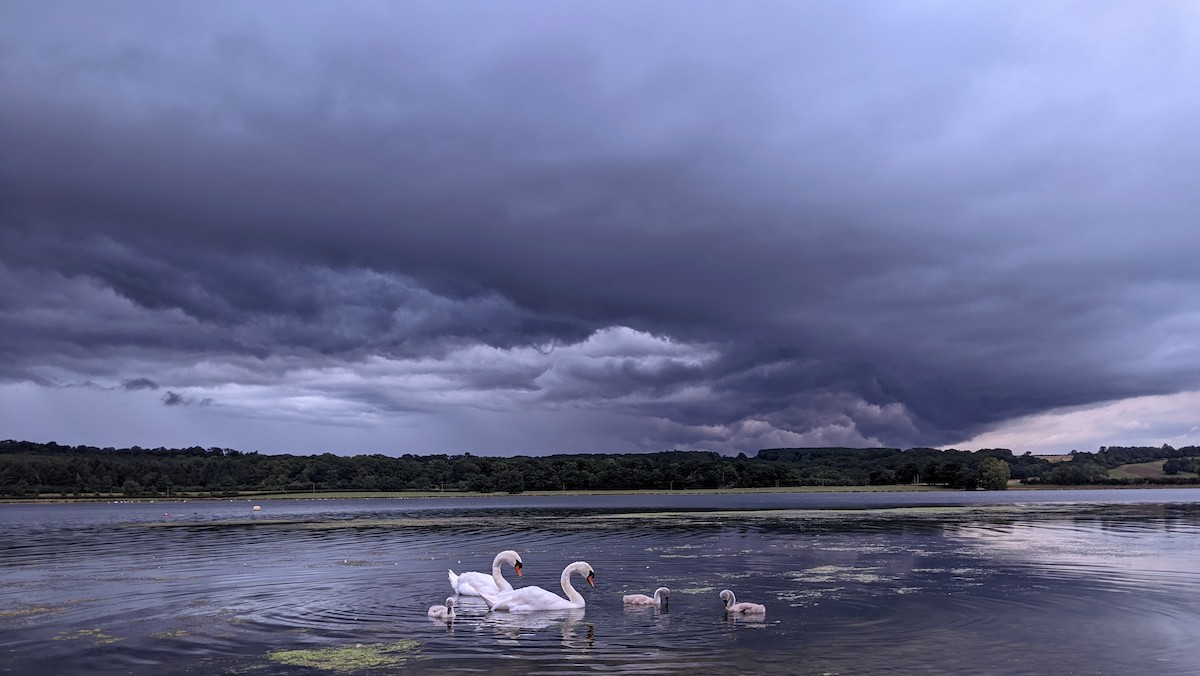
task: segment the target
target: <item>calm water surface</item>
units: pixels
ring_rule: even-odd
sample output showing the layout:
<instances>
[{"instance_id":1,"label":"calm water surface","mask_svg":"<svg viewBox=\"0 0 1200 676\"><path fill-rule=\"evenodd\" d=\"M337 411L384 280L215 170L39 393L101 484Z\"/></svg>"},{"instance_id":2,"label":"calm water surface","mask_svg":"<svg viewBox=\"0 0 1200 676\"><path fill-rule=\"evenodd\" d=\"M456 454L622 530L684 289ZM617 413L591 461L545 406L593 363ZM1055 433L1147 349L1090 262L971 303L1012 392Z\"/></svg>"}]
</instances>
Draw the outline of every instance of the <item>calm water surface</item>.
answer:
<instances>
[{"instance_id":1,"label":"calm water surface","mask_svg":"<svg viewBox=\"0 0 1200 676\"><path fill-rule=\"evenodd\" d=\"M20 674L272 674L448 672L516 673L679 673L698 669L782 673L1200 674L1200 489L978 493L893 493L378 500L266 501L257 513L250 502L0 505L0 672ZM518 615L488 612L483 603L463 597L458 619L449 624L428 620L425 610L450 594L445 569L487 571L496 552L511 548L523 554L526 575L515 585L535 584L558 591L558 574L570 561L587 560L597 572L596 590L582 589L588 606L580 611ZM716 594L725 588L769 608L765 619L728 620ZM623 593L648 593L661 584L673 590L668 610L622 607Z\"/></svg>"}]
</instances>

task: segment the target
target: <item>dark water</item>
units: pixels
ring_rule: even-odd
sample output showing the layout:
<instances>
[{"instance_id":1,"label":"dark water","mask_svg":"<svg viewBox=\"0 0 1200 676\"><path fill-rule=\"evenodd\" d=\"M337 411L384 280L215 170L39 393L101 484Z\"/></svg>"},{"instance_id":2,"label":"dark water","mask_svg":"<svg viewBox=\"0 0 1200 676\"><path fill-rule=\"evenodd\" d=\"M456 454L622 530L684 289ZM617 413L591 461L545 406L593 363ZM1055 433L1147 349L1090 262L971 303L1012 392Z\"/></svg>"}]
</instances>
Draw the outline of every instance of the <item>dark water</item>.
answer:
<instances>
[{"instance_id":1,"label":"dark water","mask_svg":"<svg viewBox=\"0 0 1200 676\"><path fill-rule=\"evenodd\" d=\"M731 495L403 500L268 501L255 513L248 502L0 506L0 673L254 674L458 672L505 673L669 673L703 671L793 673L1200 674L1200 489L978 493ZM451 625L427 619L425 610L450 594L445 569L487 571L496 552L511 548L522 553L526 574L515 585L535 584L555 590L562 567L576 559L590 562L598 579L582 611L520 615L492 612L467 598ZM717 595L723 587L769 608L765 619L727 620ZM673 590L668 611L622 607L623 593L648 593L661 584Z\"/></svg>"}]
</instances>

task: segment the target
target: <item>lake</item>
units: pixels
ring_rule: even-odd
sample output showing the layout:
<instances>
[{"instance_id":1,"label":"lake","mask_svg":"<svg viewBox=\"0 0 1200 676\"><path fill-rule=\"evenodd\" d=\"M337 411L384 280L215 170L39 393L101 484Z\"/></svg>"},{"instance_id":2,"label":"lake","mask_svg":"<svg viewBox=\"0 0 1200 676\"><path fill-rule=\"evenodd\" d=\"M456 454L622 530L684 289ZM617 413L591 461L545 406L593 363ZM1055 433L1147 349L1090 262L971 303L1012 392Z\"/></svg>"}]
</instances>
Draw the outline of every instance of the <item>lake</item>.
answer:
<instances>
[{"instance_id":1,"label":"lake","mask_svg":"<svg viewBox=\"0 0 1200 676\"><path fill-rule=\"evenodd\" d=\"M450 672L521 674L736 672L807 674L921 673L1068 674L1200 674L1200 489L1143 490L586 496L425 499L223 501L0 505L0 674L282 674ZM517 587L534 584L559 592L558 575L570 561L587 560L596 572L596 588L574 580L587 602L586 609L523 615L488 611L483 602L464 597L453 623L430 620L425 610L450 594L446 571L487 571L496 552L515 548L524 560L524 578L504 573ZM768 607L765 617L728 619L717 594L723 589ZM651 593L658 585L671 588L668 610L623 607L623 593Z\"/></svg>"}]
</instances>

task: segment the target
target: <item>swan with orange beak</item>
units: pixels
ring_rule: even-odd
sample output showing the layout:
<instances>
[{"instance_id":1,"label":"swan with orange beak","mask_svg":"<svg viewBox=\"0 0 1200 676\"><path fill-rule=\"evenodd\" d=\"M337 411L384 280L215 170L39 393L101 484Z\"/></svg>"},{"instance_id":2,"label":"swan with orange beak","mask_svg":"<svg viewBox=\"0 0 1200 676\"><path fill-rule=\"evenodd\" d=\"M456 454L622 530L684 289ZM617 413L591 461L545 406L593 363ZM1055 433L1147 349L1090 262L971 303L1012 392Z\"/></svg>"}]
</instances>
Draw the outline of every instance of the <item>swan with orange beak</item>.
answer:
<instances>
[{"instance_id":1,"label":"swan with orange beak","mask_svg":"<svg viewBox=\"0 0 1200 676\"><path fill-rule=\"evenodd\" d=\"M560 584L566 598L537 586L524 587L505 594L494 595L487 593L481 595L492 611L523 612L533 612L543 610L563 610L583 608L586 604L584 599L571 583L571 575L576 574L583 576L590 587L595 588L595 574L589 563L578 561L567 565L560 577Z\"/></svg>"}]
</instances>

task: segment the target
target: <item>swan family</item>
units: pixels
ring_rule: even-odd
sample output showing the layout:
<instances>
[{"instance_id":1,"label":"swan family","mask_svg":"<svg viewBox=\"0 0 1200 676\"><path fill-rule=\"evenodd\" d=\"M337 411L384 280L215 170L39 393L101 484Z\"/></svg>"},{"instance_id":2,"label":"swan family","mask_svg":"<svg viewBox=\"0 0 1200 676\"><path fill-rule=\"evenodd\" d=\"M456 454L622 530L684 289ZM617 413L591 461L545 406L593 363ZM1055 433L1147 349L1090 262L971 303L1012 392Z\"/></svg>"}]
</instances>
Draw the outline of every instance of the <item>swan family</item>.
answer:
<instances>
[{"instance_id":1,"label":"swan family","mask_svg":"<svg viewBox=\"0 0 1200 676\"><path fill-rule=\"evenodd\" d=\"M590 587L595 588L595 573L591 565L584 561L576 561L567 565L559 576L563 596L535 585L515 589L502 575L502 565L507 563L513 567L518 576L522 576L523 561L517 551L505 550L496 555L493 561L491 574L468 572L457 574L452 570L447 570L450 585L458 595L480 597L488 605L489 611L524 613L583 609L587 602L572 583L572 577L579 574ZM762 604L738 602L732 590L724 589L718 595L724 605L726 616L764 616L767 609ZM649 606L667 610L670 591L667 587L658 587L651 596L643 594L629 594L622 597L623 604L631 606ZM446 621L454 620L455 597L447 597L446 604L429 607L428 614L430 618Z\"/></svg>"}]
</instances>

